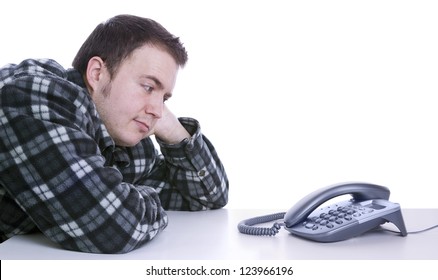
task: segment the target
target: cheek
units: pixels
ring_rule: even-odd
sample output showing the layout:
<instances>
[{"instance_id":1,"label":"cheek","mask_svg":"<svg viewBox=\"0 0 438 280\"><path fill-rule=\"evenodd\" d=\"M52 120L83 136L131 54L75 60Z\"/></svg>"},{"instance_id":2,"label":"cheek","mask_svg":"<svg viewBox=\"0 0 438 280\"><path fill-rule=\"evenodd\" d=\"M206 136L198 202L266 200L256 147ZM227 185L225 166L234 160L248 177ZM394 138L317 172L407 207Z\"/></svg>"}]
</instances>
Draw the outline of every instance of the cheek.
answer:
<instances>
[{"instance_id":1,"label":"cheek","mask_svg":"<svg viewBox=\"0 0 438 280\"><path fill-rule=\"evenodd\" d=\"M109 110L112 110L115 117L119 119L118 122L125 122L131 120L141 113L145 105L145 93L138 89L138 85L131 83L124 83L122 84L114 82L112 89L108 98L110 99L111 107Z\"/></svg>"},{"instance_id":2,"label":"cheek","mask_svg":"<svg viewBox=\"0 0 438 280\"><path fill-rule=\"evenodd\" d=\"M126 104L120 100L114 99L110 96L100 102L99 107L99 113L106 125L111 127L114 129L119 129L126 126L131 118L130 113L130 109L127 104Z\"/></svg>"},{"instance_id":3,"label":"cheek","mask_svg":"<svg viewBox=\"0 0 438 280\"><path fill-rule=\"evenodd\" d=\"M125 121L129 121L141 115L144 110L144 100L140 99L130 98L124 98L124 99L117 101L114 105L115 110L117 110L117 116Z\"/></svg>"}]
</instances>

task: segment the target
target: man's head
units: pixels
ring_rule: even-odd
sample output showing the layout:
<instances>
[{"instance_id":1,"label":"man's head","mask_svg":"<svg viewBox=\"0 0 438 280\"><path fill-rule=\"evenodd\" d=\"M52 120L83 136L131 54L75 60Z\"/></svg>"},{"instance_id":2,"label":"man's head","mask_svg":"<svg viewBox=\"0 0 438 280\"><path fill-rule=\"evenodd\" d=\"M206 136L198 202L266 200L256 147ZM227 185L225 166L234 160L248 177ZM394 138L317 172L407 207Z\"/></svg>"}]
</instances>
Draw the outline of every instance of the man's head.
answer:
<instances>
[{"instance_id":1,"label":"man's head","mask_svg":"<svg viewBox=\"0 0 438 280\"><path fill-rule=\"evenodd\" d=\"M102 120L117 145L126 146L133 146L146 137L154 133L155 126L165 110L164 102L171 97L179 68L185 65L187 58L187 54L179 39L173 36L157 23L149 19L126 15L122 15L113 18L105 23L98 25L82 46L73 62L73 66L81 73Z\"/></svg>"}]
</instances>

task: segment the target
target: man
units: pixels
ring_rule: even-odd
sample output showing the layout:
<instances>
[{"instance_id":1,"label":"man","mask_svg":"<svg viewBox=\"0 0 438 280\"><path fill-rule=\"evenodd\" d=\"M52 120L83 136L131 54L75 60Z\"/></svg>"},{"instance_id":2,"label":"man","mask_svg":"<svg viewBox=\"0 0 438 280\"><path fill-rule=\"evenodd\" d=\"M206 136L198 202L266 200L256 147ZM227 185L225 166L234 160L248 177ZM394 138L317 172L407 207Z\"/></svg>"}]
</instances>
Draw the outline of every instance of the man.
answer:
<instances>
[{"instance_id":1,"label":"man","mask_svg":"<svg viewBox=\"0 0 438 280\"><path fill-rule=\"evenodd\" d=\"M14 235L39 230L65 249L96 253L127 253L153 238L168 225L165 210L186 210L191 211L220 208L227 204L228 196L228 180L223 166L212 144L201 132L197 121L190 118L177 118L164 103L171 97L178 71L187 62L187 54L181 42L155 21L131 15L118 15L97 26L80 49L73 62L73 69L64 69L53 60L26 60L17 65L8 65L0 70L0 242ZM155 135L162 152L157 153L150 135Z\"/></svg>"}]
</instances>

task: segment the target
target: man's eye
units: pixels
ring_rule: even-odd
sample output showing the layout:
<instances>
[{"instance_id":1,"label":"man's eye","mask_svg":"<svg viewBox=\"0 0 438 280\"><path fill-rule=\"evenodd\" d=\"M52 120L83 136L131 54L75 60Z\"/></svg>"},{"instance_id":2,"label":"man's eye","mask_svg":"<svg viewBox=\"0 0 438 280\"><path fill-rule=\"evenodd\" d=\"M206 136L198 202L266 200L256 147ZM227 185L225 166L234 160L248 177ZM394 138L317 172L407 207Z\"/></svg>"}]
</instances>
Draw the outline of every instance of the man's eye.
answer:
<instances>
[{"instance_id":1,"label":"man's eye","mask_svg":"<svg viewBox=\"0 0 438 280\"><path fill-rule=\"evenodd\" d=\"M146 91L149 92L149 93L153 91L153 87L148 85L145 85L143 86Z\"/></svg>"}]
</instances>

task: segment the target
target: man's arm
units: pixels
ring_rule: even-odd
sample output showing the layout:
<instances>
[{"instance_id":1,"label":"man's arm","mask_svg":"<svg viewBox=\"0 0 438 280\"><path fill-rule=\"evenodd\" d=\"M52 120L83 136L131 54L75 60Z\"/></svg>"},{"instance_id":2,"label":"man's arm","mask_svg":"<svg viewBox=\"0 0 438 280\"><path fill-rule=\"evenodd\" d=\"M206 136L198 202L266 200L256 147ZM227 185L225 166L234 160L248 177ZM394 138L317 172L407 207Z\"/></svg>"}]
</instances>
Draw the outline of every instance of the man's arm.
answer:
<instances>
[{"instance_id":1,"label":"man's arm","mask_svg":"<svg viewBox=\"0 0 438 280\"><path fill-rule=\"evenodd\" d=\"M158 191L164 208L172 210L189 210L193 211L220 208L226 205L228 201L228 191L229 185L227 176L223 165L215 149L212 144L201 132L200 125L196 120L189 118L177 118L166 108L162 118L157 125L155 131L156 138L161 147L162 155L157 162L154 169L145 180L143 184L157 186Z\"/></svg>"}]
</instances>

